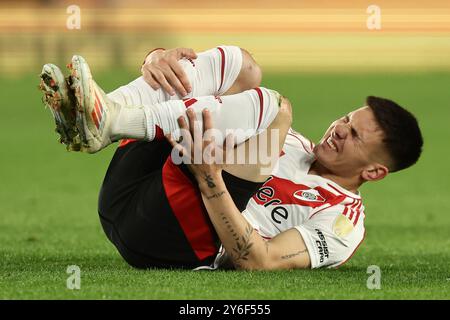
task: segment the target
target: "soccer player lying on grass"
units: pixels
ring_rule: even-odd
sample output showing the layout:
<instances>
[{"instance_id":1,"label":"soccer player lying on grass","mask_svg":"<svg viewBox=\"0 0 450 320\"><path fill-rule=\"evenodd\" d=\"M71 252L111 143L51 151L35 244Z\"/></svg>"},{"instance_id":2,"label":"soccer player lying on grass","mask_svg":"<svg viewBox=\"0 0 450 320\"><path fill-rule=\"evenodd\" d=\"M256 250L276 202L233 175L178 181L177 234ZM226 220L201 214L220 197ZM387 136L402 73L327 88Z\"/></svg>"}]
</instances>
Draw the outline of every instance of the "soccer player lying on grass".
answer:
<instances>
[{"instance_id":1,"label":"soccer player lying on grass","mask_svg":"<svg viewBox=\"0 0 450 320\"><path fill-rule=\"evenodd\" d=\"M385 99L369 97L366 105L333 122L316 146L290 128L292 119L290 103L273 91L262 88L250 89L259 85L261 77L260 69L247 52L236 47L221 47L198 54L181 50L157 51L155 61L150 54L143 67L144 76L106 95L92 79L88 65L80 56L74 56L70 65L71 74L66 81L57 67L49 64L44 66L41 84L45 101L52 112L62 141L70 149L93 153L120 139L132 138L122 142L111 161L100 193L99 212L101 223L108 237L128 263L139 268L160 267L199 268L206 267L216 268L232 264L239 269L275 269L335 267L348 260L364 238L364 209L358 189L364 182L380 180L388 174L408 167L416 162L421 152L422 140L417 122L411 114L393 102ZM261 173L262 163L226 165L209 164L175 165L170 155L172 148L164 137L171 133L170 142L176 146L178 128L193 129L195 119L204 121L204 130L215 126L225 137L226 129L246 129L249 135L242 137L234 151L249 150L251 143L260 132L278 133L278 142L282 151L276 167L270 177ZM182 91L191 84L189 99L179 100L180 96L166 94L162 89L153 89L145 83L145 78L154 86L159 84L168 89L171 84ZM198 147L203 138L194 135L198 150L209 146L208 142ZM174 57L188 56L179 65ZM188 134L184 140L190 141Z\"/></svg>"}]
</instances>

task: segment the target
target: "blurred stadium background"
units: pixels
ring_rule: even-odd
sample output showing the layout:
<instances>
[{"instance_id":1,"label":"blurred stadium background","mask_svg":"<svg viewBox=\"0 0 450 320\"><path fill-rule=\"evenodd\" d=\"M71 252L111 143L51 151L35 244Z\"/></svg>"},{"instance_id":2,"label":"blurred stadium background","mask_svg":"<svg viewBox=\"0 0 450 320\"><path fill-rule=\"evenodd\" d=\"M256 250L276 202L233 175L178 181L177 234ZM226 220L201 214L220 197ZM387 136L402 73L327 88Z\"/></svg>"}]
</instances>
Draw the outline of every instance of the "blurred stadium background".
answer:
<instances>
[{"instance_id":1,"label":"blurred stadium background","mask_svg":"<svg viewBox=\"0 0 450 320\"><path fill-rule=\"evenodd\" d=\"M450 0L300 0L239 0L215 1L186 0L114 1L110 0L24 1L0 1L0 298L44 298L261 299L387 299L448 299L450 295L450 198L450 181L447 175L450 104ZM316 141L334 119L361 105L367 95L373 94L391 98L410 109L419 118L425 138L425 151L419 163L411 169L362 188L366 209L366 240L353 258L342 268L335 270L238 273L228 272L203 273L172 271L136 271L127 266L103 234L96 212L98 191L115 147L91 156L67 152L58 144L49 110L44 110L37 88L38 75L44 63L51 62L64 66L75 52L86 57L97 81L107 92L137 77L144 56L151 48L186 46L201 51L221 44L234 44L248 49L264 69L263 85L280 91L292 100L294 111L294 128ZM382 290L368 290L366 286L368 265L379 265L382 271ZM79 265L82 273L81 290L67 290L68 265ZM367 30L368 6L373 4L381 7L381 30ZM71 14L66 11L70 5L78 5L81 11L81 28L70 30L66 24Z\"/></svg>"},{"instance_id":2,"label":"blurred stadium background","mask_svg":"<svg viewBox=\"0 0 450 320\"><path fill-rule=\"evenodd\" d=\"M245 0L212 1L198 0L140 0L120 1L116 0L38 1L1 1L0 6L0 66L3 72L17 74L40 66L44 60L62 63L68 60L74 52L87 56L96 70L115 68L136 69L147 51L154 47L188 46L200 50L223 44L235 44L246 48L253 53L266 71L308 71L319 72L342 71L450 70L450 2L446 0L415 1L401 0L344 0L339 1ZM366 23L369 14L365 11L371 3L381 7L382 30L368 30ZM70 15L65 10L74 3L81 8L81 28L70 30L65 25Z\"/></svg>"}]
</instances>

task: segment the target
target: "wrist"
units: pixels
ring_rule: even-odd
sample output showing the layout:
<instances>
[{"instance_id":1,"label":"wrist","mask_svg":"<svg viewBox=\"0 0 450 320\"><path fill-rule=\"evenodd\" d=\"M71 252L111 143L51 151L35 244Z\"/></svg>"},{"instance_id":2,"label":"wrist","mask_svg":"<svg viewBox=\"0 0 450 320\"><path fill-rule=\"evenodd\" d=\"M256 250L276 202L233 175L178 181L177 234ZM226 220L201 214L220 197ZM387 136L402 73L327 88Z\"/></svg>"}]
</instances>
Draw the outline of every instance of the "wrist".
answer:
<instances>
[{"instance_id":1,"label":"wrist","mask_svg":"<svg viewBox=\"0 0 450 320\"><path fill-rule=\"evenodd\" d=\"M151 54L152 56L152 53L159 51L165 51L165 48L156 48L154 49L153 49L145 56L143 64L145 64L147 60L150 56Z\"/></svg>"}]
</instances>

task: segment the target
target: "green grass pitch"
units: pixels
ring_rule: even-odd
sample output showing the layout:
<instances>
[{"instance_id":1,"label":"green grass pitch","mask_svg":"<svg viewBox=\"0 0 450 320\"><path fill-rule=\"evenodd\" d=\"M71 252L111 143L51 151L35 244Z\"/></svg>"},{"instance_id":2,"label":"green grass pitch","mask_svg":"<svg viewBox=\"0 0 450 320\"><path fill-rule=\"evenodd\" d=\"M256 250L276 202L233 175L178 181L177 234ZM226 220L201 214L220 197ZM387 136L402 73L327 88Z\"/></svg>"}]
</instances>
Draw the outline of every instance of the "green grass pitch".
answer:
<instances>
[{"instance_id":1,"label":"green grass pitch","mask_svg":"<svg viewBox=\"0 0 450 320\"><path fill-rule=\"evenodd\" d=\"M70 153L57 143L50 112L43 107L37 87L37 74L20 78L0 80L0 147L0 299L142 299L434 299L450 299L450 177L448 173L450 125L450 74L441 73L379 74L342 74L266 75L264 85L278 90L291 99L295 115L294 128L316 141L332 120L361 105L367 95L377 95L391 98L406 106L418 116L424 133L425 147L421 161L412 169L394 174L383 181L363 186L361 190L366 206L366 239L352 259L338 270L306 270L275 272L201 272L162 270L135 271L123 261L104 235L97 217L97 194L114 147L95 155ZM97 80L107 91L133 79L136 75L119 73L98 75ZM81 269L81 290L66 289L66 267L77 264ZM371 264L381 267L381 290L370 290L366 287L367 269Z\"/></svg>"}]
</instances>

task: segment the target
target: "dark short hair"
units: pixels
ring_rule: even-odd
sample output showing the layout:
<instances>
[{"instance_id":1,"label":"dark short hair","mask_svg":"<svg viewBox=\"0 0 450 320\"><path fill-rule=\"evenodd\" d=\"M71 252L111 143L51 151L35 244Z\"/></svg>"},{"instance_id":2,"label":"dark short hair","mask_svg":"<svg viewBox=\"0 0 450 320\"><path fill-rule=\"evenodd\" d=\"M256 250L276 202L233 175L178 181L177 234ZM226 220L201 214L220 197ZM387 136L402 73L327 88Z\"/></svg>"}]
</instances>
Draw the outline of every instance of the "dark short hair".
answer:
<instances>
[{"instance_id":1,"label":"dark short hair","mask_svg":"<svg viewBox=\"0 0 450 320\"><path fill-rule=\"evenodd\" d=\"M378 124L384 133L383 143L391 160L389 167L390 172L395 172L409 167L416 163L420 156L422 151L423 141L422 135L417 120L414 115L393 101L378 97L370 96L366 98L366 102L372 111Z\"/></svg>"}]
</instances>

